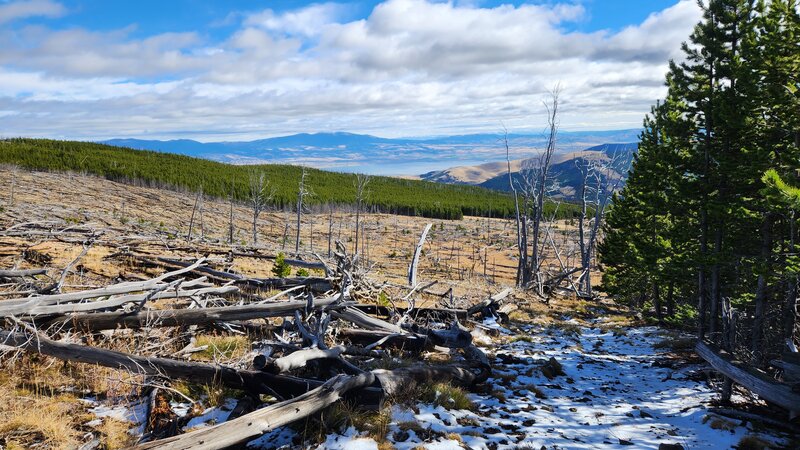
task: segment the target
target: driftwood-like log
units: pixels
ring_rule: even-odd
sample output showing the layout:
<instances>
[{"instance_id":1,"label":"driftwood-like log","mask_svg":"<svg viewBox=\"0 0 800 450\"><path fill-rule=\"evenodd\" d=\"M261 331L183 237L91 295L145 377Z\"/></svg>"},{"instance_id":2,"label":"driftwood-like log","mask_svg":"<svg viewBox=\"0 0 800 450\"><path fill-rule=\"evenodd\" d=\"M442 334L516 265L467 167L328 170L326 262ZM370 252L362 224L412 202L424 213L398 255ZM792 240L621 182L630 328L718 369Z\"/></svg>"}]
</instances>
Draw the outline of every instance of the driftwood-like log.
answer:
<instances>
[{"instance_id":1,"label":"driftwood-like log","mask_svg":"<svg viewBox=\"0 0 800 450\"><path fill-rule=\"evenodd\" d=\"M443 347L454 348L463 348L469 346L472 342L472 336L468 330L463 327L455 320L449 329L443 330L431 329L418 326L414 324L403 327L407 330L417 334L423 335L435 345Z\"/></svg>"},{"instance_id":2,"label":"driftwood-like log","mask_svg":"<svg viewBox=\"0 0 800 450\"><path fill-rule=\"evenodd\" d=\"M261 370L272 373L285 373L297 369L305 367L309 361L321 359L336 359L340 357L345 350L345 346L337 346L330 349L324 349L312 348L300 350L289 354L280 358L265 362Z\"/></svg>"},{"instance_id":3,"label":"driftwood-like log","mask_svg":"<svg viewBox=\"0 0 800 450\"><path fill-rule=\"evenodd\" d=\"M757 422L786 430L796 434L800 435L800 427L797 426L790 423L761 415L729 408L710 408L708 412L744 421Z\"/></svg>"},{"instance_id":4,"label":"driftwood-like log","mask_svg":"<svg viewBox=\"0 0 800 450\"><path fill-rule=\"evenodd\" d=\"M375 376L369 372L355 376L339 375L321 386L298 397L264 408L227 422L181 435L135 446L136 450L152 449L181 450L187 449L214 450L228 447L249 441L277 428L306 417L340 400L344 394L351 390L368 386L374 382Z\"/></svg>"},{"instance_id":5,"label":"driftwood-like log","mask_svg":"<svg viewBox=\"0 0 800 450\"><path fill-rule=\"evenodd\" d=\"M427 235L433 224L428 223L421 234L420 239L414 251L411 263L410 262L408 273L408 282L410 287L415 287L417 283L417 268L421 251L425 241Z\"/></svg>"},{"instance_id":6,"label":"driftwood-like log","mask_svg":"<svg viewBox=\"0 0 800 450\"><path fill-rule=\"evenodd\" d=\"M232 281L238 285L242 285L264 289L284 289L299 286L306 286L315 292L322 293L330 291L333 287L330 280L326 278L316 277L272 278L254 278L246 277L240 274L216 270L208 267L194 267L191 271L209 276L219 281ZM191 264L184 261L161 257L158 257L155 261L147 258L139 257L140 260L154 264L168 266L187 267Z\"/></svg>"},{"instance_id":7,"label":"driftwood-like log","mask_svg":"<svg viewBox=\"0 0 800 450\"><path fill-rule=\"evenodd\" d=\"M381 331L387 331L391 333L405 333L401 327L383 320L370 316L357 309L351 307L347 307L340 311L333 311L332 315L337 318L348 321L368 330Z\"/></svg>"},{"instance_id":8,"label":"driftwood-like log","mask_svg":"<svg viewBox=\"0 0 800 450\"><path fill-rule=\"evenodd\" d=\"M173 277L189 272L200 266L205 260L201 259L179 270L166 273L150 280L139 282L129 282L112 285L101 288L84 291L58 294L45 295L33 297L5 300L0 307L0 315L10 315L23 314L34 307L60 304L88 299L146 291L158 288L166 278Z\"/></svg>"},{"instance_id":9,"label":"driftwood-like log","mask_svg":"<svg viewBox=\"0 0 800 450\"><path fill-rule=\"evenodd\" d=\"M504 299L513 292L513 289L508 288L498 293L493 295L487 299L480 302L472 306L467 309L467 315L471 316L479 313L483 313L487 311L492 312L496 310L499 306L499 302Z\"/></svg>"},{"instance_id":10,"label":"driftwood-like log","mask_svg":"<svg viewBox=\"0 0 800 450\"><path fill-rule=\"evenodd\" d=\"M695 347L696 353L709 363L713 368L765 400L787 409L793 414L800 413L800 393L794 392L789 384L778 382L763 372L750 367L743 363L735 360L726 352L702 341L698 341Z\"/></svg>"},{"instance_id":11,"label":"driftwood-like log","mask_svg":"<svg viewBox=\"0 0 800 450\"><path fill-rule=\"evenodd\" d=\"M468 387L474 384L476 380L476 375L466 368L455 365L450 365L446 366L415 366L405 367L389 370L378 369L371 371L378 380L383 391L387 396L396 395L407 391L417 385L422 385L439 382L447 382L464 387Z\"/></svg>"},{"instance_id":12,"label":"driftwood-like log","mask_svg":"<svg viewBox=\"0 0 800 450\"><path fill-rule=\"evenodd\" d=\"M419 352L434 345L423 336L419 336L411 334L401 334L383 331L378 331L355 329L350 328L348 329L340 329L337 335L342 338L346 339L355 344L366 346L370 346L382 341L377 347L403 349L414 352Z\"/></svg>"},{"instance_id":13,"label":"driftwood-like log","mask_svg":"<svg viewBox=\"0 0 800 450\"><path fill-rule=\"evenodd\" d=\"M30 277L38 275L46 274L46 269L37 269L15 270L0 270L0 278L17 278Z\"/></svg>"},{"instance_id":14,"label":"driftwood-like log","mask_svg":"<svg viewBox=\"0 0 800 450\"><path fill-rule=\"evenodd\" d=\"M293 397L304 393L321 383L293 377L275 375L258 371L239 370L221 365L176 360L165 358L139 356L127 353L75 344L54 341L40 334L17 333L8 331L0 331L0 343L27 351L57 358L61 360L98 365L115 369L122 369L135 373L181 379L202 384L221 383L228 387L263 394L271 394L275 391L285 397Z\"/></svg>"},{"instance_id":15,"label":"driftwood-like log","mask_svg":"<svg viewBox=\"0 0 800 450\"><path fill-rule=\"evenodd\" d=\"M304 310L307 305L306 301L285 301L272 303L189 309L142 310L130 313L121 311L113 312L78 314L53 318L48 321L48 325L58 324L67 329L76 329L88 331L95 331L120 328L127 328L136 329L146 327L160 327L209 324L215 322L223 322L238 321L274 317L286 317L293 316L295 312ZM315 309L329 306L337 302L340 296L314 300Z\"/></svg>"},{"instance_id":16,"label":"driftwood-like log","mask_svg":"<svg viewBox=\"0 0 800 450\"><path fill-rule=\"evenodd\" d=\"M61 315L84 312L97 311L107 309L114 309L126 304L141 304L147 300L172 299L185 298L203 295L223 295L237 292L240 290L235 286L225 286L221 287L205 288L188 290L184 290L156 292L149 294L137 294L117 296L112 297L106 300L84 303L70 303L62 305L39 306L35 306L24 312L24 314L29 316L40 315Z\"/></svg>"},{"instance_id":17,"label":"driftwood-like log","mask_svg":"<svg viewBox=\"0 0 800 450\"><path fill-rule=\"evenodd\" d=\"M368 304L357 304L352 307L366 313L378 316L391 317L395 312L402 315L406 314L413 319L419 317L431 317L450 320L455 319L465 321L468 317L468 311L464 309L432 308L415 308L409 311L408 308L399 307L395 308L390 308L385 306Z\"/></svg>"}]
</instances>

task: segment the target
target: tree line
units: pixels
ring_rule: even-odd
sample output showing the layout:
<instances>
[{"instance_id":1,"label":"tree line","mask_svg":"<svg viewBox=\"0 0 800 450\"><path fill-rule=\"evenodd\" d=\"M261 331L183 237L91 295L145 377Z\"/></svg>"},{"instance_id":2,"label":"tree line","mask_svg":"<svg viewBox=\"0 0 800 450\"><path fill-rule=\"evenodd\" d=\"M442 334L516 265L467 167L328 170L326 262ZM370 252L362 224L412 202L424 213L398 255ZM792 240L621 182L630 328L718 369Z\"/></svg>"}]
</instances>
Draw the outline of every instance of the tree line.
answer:
<instances>
[{"instance_id":1,"label":"tree line","mask_svg":"<svg viewBox=\"0 0 800 450\"><path fill-rule=\"evenodd\" d=\"M711 338L750 363L761 365L783 350L786 341L797 338L798 261L797 257L798 223L797 179L800 168L800 22L797 0L713 0L702 3L703 17L683 47L684 62L671 62L666 79L667 97L653 106L645 120L639 146L626 186L615 197L604 228L605 238L599 248L605 290L654 315L655 320L694 324L700 338Z\"/></svg>"},{"instance_id":2,"label":"tree line","mask_svg":"<svg viewBox=\"0 0 800 450\"><path fill-rule=\"evenodd\" d=\"M147 186L202 192L207 196L249 202L253 199L251 182L254 172L272 187L269 205L279 208L292 208L297 203L299 184L305 170L309 193L304 200L304 205L312 208L316 205L353 205L363 201L363 210L442 219L461 219L464 215L502 217L511 217L514 210L513 201L508 194L473 186L444 184L379 176L371 177L368 198L360 200L356 175L318 170L291 165L273 164L248 166L234 165L180 155L132 149L87 142L21 138L0 140L0 163L12 164L36 170L81 172L101 176L114 181L135 183ZM565 218L575 214L577 208L561 205L557 213Z\"/></svg>"}]
</instances>

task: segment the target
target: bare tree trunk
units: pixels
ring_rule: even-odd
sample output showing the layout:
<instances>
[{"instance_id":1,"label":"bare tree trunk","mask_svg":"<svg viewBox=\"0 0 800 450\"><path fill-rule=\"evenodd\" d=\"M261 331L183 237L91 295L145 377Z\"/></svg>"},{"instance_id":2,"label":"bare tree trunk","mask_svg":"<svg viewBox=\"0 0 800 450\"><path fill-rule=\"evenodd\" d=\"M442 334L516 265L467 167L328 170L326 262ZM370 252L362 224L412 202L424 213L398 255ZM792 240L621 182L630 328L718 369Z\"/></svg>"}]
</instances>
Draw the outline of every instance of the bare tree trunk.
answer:
<instances>
[{"instance_id":1,"label":"bare tree trunk","mask_svg":"<svg viewBox=\"0 0 800 450\"><path fill-rule=\"evenodd\" d=\"M798 313L797 308L798 284L799 280L797 275L790 275L787 280L787 292L784 311L784 335L785 339L793 342ZM792 255L796 253L796 236L797 232L796 225L796 213L793 209L789 216L789 229L790 236L788 253ZM797 137L800 137L800 133L798 133Z\"/></svg>"},{"instance_id":2,"label":"bare tree trunk","mask_svg":"<svg viewBox=\"0 0 800 450\"><path fill-rule=\"evenodd\" d=\"M751 350L753 354L752 361L753 365L759 365L763 357L764 353L762 346L762 341L764 333L764 320L766 312L767 282L767 277L771 266L770 260L772 249L772 216L768 214L763 220L762 225L761 261L767 266L759 272L755 296L755 309L752 336Z\"/></svg>"},{"instance_id":3,"label":"bare tree trunk","mask_svg":"<svg viewBox=\"0 0 800 450\"><path fill-rule=\"evenodd\" d=\"M722 239L723 241L722 227L718 225L715 230L714 249L715 261L711 268L711 280L709 313L709 332L713 335L717 330L718 326L720 302L720 264L718 260L722 250Z\"/></svg>"},{"instance_id":4,"label":"bare tree trunk","mask_svg":"<svg viewBox=\"0 0 800 450\"><path fill-rule=\"evenodd\" d=\"M506 150L507 172L508 176L509 186L513 194L515 209L516 228L517 238L518 264L516 278L516 283L519 287L523 285L523 275L526 259L525 250L526 246L523 241L522 223L517 190L514 184L511 170L510 157L510 152L508 138L508 131L504 129L504 134L503 139Z\"/></svg>"},{"instance_id":5,"label":"bare tree trunk","mask_svg":"<svg viewBox=\"0 0 800 450\"><path fill-rule=\"evenodd\" d=\"M301 221L302 212L304 204L304 197L309 194L305 182L306 174L306 170L303 166L298 192L297 202L296 209L297 207L296 216L296 228L295 253L299 252L300 243Z\"/></svg>"},{"instance_id":6,"label":"bare tree trunk","mask_svg":"<svg viewBox=\"0 0 800 450\"><path fill-rule=\"evenodd\" d=\"M230 198L229 221L228 234L228 238L229 244L233 245L234 235L234 200L232 192Z\"/></svg>"},{"instance_id":7,"label":"bare tree trunk","mask_svg":"<svg viewBox=\"0 0 800 450\"><path fill-rule=\"evenodd\" d=\"M329 258L332 257L332 241L333 219L333 207L332 205L330 206L329 215L328 240L328 248L327 253Z\"/></svg>"},{"instance_id":8,"label":"bare tree trunk","mask_svg":"<svg viewBox=\"0 0 800 450\"><path fill-rule=\"evenodd\" d=\"M190 218L190 221L188 231L186 238L187 240L191 240L195 217L198 207L202 193L202 187L201 190L197 193L196 197Z\"/></svg>"}]
</instances>

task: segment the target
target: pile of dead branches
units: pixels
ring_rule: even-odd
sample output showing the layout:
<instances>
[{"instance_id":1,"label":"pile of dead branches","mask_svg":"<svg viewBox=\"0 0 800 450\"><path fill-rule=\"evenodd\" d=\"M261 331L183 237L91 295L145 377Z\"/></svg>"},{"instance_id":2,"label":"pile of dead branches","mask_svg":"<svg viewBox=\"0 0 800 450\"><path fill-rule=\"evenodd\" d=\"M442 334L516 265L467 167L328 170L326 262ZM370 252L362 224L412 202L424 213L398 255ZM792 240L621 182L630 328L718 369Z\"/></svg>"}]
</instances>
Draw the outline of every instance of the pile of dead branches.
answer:
<instances>
[{"instance_id":1,"label":"pile of dead branches","mask_svg":"<svg viewBox=\"0 0 800 450\"><path fill-rule=\"evenodd\" d=\"M0 342L6 350L3 363L9 365L20 352L35 353L67 361L103 366L136 374L149 381L140 395L155 397L156 386L167 386L173 379L202 384L218 383L245 393L227 422L179 435L179 426L166 429L152 417L147 420L147 431L136 448L222 448L251 440L273 429L314 414L345 397L360 408L379 409L385 399L423 383L446 382L468 388L486 380L491 370L487 356L472 343L472 335L464 325L473 315L494 315L508 290L468 309L436 308L415 308L411 299L419 286L414 286L404 300L407 306L359 304L352 294L365 284L356 259L339 243L334 262L323 264L326 277L260 280L207 267L204 258L190 263L174 260L148 260L152 264L176 268L152 279L128 281L88 290L63 292L56 288L0 301L0 315L6 324L0 331ZM193 335L208 329L259 336L244 364L236 365L192 361L186 357L199 350ZM143 354L126 353L85 344L102 341L92 337L110 334L158 336ZM44 274L42 270L0 271L1 278L31 285L32 278ZM428 351L447 352L448 364L426 364L419 355ZM374 369L376 360L400 358L417 362L391 369ZM265 288L284 290L268 298L248 291L263 293ZM183 349L166 351L168 341L181 343Z\"/></svg>"}]
</instances>

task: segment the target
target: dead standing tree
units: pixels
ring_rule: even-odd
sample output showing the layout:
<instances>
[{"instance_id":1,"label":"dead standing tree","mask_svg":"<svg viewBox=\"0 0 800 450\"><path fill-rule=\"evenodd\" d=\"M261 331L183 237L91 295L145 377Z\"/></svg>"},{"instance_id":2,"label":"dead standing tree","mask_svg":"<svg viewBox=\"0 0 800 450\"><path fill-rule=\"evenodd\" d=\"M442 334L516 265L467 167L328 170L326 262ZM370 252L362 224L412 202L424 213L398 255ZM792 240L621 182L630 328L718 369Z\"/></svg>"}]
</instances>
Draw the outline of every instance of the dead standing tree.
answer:
<instances>
[{"instance_id":1,"label":"dead standing tree","mask_svg":"<svg viewBox=\"0 0 800 450\"><path fill-rule=\"evenodd\" d=\"M364 202L368 194L366 188L370 180L369 176L365 174L357 174L355 182L356 194L356 221L354 254L358 254L359 244L360 213Z\"/></svg>"},{"instance_id":2,"label":"dead standing tree","mask_svg":"<svg viewBox=\"0 0 800 450\"><path fill-rule=\"evenodd\" d=\"M299 253L301 224L302 213L305 203L304 204L305 197L309 196L313 194L306 184L306 170L303 166L299 184L296 209L296 230L295 253Z\"/></svg>"},{"instance_id":3,"label":"dead standing tree","mask_svg":"<svg viewBox=\"0 0 800 450\"><path fill-rule=\"evenodd\" d=\"M581 211L578 223L578 242L580 254L581 273L578 279L578 288L582 290L579 294L589 297L594 296L591 281L592 257L595 250L599 232L601 228L605 213L614 192L618 190L623 180L623 173L629 165L629 156L618 152L614 152L605 159L589 159L584 156L575 162L581 174L581 183L579 197L581 204ZM590 207L593 211L590 217L589 212Z\"/></svg>"},{"instance_id":4,"label":"dead standing tree","mask_svg":"<svg viewBox=\"0 0 800 450\"><path fill-rule=\"evenodd\" d=\"M258 217L267 207L274 196L274 189L270 189L270 184L265 173L253 170L249 175L249 195L248 200L253 212L252 221L252 229L253 245L257 244L257 229Z\"/></svg>"},{"instance_id":5,"label":"dead standing tree","mask_svg":"<svg viewBox=\"0 0 800 450\"><path fill-rule=\"evenodd\" d=\"M536 158L532 158L525 161L520 171L520 180L523 199L521 207L517 206L520 217L517 222L519 233L518 243L520 256L518 279L518 286L530 286L535 283L540 294L543 295L543 282L540 272L542 261L542 248L539 237L544 217L545 200L553 184L550 178L550 169L553 155L555 151L558 126L559 88L557 87L551 92L551 103L546 103L548 126L548 139L546 149ZM528 243L528 232L531 232L530 247ZM513 188L513 179L509 176L509 180ZM531 250L528 257L528 246Z\"/></svg>"}]
</instances>

